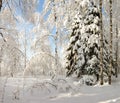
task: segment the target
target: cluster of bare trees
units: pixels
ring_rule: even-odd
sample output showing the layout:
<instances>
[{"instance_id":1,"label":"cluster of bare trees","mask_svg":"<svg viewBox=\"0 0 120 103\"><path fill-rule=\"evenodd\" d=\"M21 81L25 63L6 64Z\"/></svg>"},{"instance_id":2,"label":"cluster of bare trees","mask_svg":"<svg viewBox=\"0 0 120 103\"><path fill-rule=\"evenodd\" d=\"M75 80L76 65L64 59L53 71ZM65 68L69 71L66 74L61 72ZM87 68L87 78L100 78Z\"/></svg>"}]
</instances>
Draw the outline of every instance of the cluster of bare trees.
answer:
<instances>
[{"instance_id":1,"label":"cluster of bare trees","mask_svg":"<svg viewBox=\"0 0 120 103\"><path fill-rule=\"evenodd\" d=\"M19 37L20 32L17 28L16 22L17 23L21 22L17 19L19 19L19 17L15 15L18 15L17 11L18 12L19 11L21 16L25 19L28 19L27 15L23 13L25 12L29 13L27 12L31 11L31 14L33 9L33 12L36 4L36 1L32 2L24 0L20 0L16 1L12 0L11 1L5 0L0 0L0 33L0 76L8 75L13 76L17 73L18 73L26 67L26 36L25 39L24 50L21 49L21 47L20 43L22 42ZM24 51L25 49L25 53Z\"/></svg>"}]
</instances>

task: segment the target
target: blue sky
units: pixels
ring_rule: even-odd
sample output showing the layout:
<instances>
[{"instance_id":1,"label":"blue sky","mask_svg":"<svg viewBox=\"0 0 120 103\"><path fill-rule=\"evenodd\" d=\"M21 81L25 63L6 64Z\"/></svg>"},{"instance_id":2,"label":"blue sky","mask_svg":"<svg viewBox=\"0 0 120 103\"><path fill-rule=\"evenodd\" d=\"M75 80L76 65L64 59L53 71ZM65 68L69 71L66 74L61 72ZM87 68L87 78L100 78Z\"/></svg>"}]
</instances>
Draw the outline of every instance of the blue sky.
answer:
<instances>
[{"instance_id":1,"label":"blue sky","mask_svg":"<svg viewBox=\"0 0 120 103\"><path fill-rule=\"evenodd\" d=\"M28 38L27 43L27 55L28 59L30 59L33 53L31 50L31 45L28 44L30 44L29 40L30 30L33 30L31 29L35 26L34 25L26 21L22 22L24 23L17 23L18 30L22 31L20 30L26 30L27 38ZM36 12L37 12L41 13L44 8L43 9L44 1L46 0L39 0L39 3L36 8ZM49 37L51 48L51 49L54 55L55 44L54 46L55 43L53 38ZM53 27L52 34L55 35L56 29L54 28ZM46 19L49 14L49 12L44 16L45 18ZM24 49L23 45L21 49L23 50L24 53ZM23 40L22 42L24 42Z\"/></svg>"},{"instance_id":2,"label":"blue sky","mask_svg":"<svg viewBox=\"0 0 120 103\"><path fill-rule=\"evenodd\" d=\"M27 43L27 55L28 59L30 59L32 55L31 47L32 46L28 44L30 44L29 39L30 31L32 30L33 26L32 24L24 20L22 21L24 22L17 22L17 27L19 31L26 30L27 38L28 38ZM39 0L39 2L36 8L36 12L37 12L41 13L43 9L43 5L45 0ZM21 15L20 11L17 11L17 15L21 16L20 13ZM22 46L21 48L24 53L24 47ZM23 40L22 40L21 43L25 41Z\"/></svg>"},{"instance_id":3,"label":"blue sky","mask_svg":"<svg viewBox=\"0 0 120 103\"><path fill-rule=\"evenodd\" d=\"M39 0L39 3L37 7L37 11L40 12L43 10L43 5L45 0Z\"/></svg>"},{"instance_id":4,"label":"blue sky","mask_svg":"<svg viewBox=\"0 0 120 103\"><path fill-rule=\"evenodd\" d=\"M44 1L46 0L39 0L39 3L37 7L37 12L41 12L44 8L43 9ZM54 52L55 47L54 43L54 39L50 37L49 38L51 47L53 54ZM46 15L45 14L44 18L45 20L50 13L50 11L48 11ZM56 31L55 27L54 29L53 27L52 34L55 35Z\"/></svg>"}]
</instances>

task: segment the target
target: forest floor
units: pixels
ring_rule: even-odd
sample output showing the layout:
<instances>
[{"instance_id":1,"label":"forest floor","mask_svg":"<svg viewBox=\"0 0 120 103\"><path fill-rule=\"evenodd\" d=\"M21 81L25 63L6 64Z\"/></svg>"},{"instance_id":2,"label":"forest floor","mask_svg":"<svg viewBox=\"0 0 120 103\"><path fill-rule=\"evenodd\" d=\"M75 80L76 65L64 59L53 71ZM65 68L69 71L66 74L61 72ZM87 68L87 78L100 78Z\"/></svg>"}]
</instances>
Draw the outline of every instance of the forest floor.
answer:
<instances>
[{"instance_id":1,"label":"forest floor","mask_svg":"<svg viewBox=\"0 0 120 103\"><path fill-rule=\"evenodd\" d=\"M48 78L7 78L0 78L0 103L120 103L120 75L119 78L113 78L112 83L112 85L108 85L108 83L106 83L102 86L98 85L92 86L86 86L76 81L76 82L73 80L65 80L62 78L58 78L54 80L52 80Z\"/></svg>"}]
</instances>

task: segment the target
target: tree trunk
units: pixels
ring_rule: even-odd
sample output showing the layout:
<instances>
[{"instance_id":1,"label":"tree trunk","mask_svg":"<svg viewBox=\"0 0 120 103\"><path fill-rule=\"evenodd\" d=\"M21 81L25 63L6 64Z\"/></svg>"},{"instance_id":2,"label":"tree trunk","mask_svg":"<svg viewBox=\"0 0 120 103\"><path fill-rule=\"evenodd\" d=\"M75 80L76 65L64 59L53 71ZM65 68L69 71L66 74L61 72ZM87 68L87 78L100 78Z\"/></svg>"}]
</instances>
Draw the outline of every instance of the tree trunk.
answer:
<instances>
[{"instance_id":1,"label":"tree trunk","mask_svg":"<svg viewBox=\"0 0 120 103\"><path fill-rule=\"evenodd\" d=\"M115 52L116 60L115 73L116 79L118 76L118 27L116 23L116 54Z\"/></svg>"},{"instance_id":2,"label":"tree trunk","mask_svg":"<svg viewBox=\"0 0 120 103\"><path fill-rule=\"evenodd\" d=\"M53 0L54 8L54 19L56 30L55 39L54 37L55 41L55 73L56 71L57 69L58 71L58 44L57 46L58 38L58 33L57 22L57 18L55 4L55 0Z\"/></svg>"},{"instance_id":3,"label":"tree trunk","mask_svg":"<svg viewBox=\"0 0 120 103\"><path fill-rule=\"evenodd\" d=\"M103 26L102 13L102 0L99 1L100 11L100 36L101 34L100 43L101 47L100 48L100 69L101 67L100 72L100 84L103 85Z\"/></svg>"},{"instance_id":4,"label":"tree trunk","mask_svg":"<svg viewBox=\"0 0 120 103\"><path fill-rule=\"evenodd\" d=\"M26 69L26 63L27 59L26 50L27 40L26 33L26 29L25 29L24 42L24 57L25 55L24 60L24 69Z\"/></svg>"},{"instance_id":5,"label":"tree trunk","mask_svg":"<svg viewBox=\"0 0 120 103\"><path fill-rule=\"evenodd\" d=\"M109 0L110 6L110 62L109 75L109 84L111 84L111 76L112 74L111 75L112 71L112 60L113 62L112 53L112 40L113 36L112 25L112 0Z\"/></svg>"},{"instance_id":6,"label":"tree trunk","mask_svg":"<svg viewBox=\"0 0 120 103\"><path fill-rule=\"evenodd\" d=\"M58 53L57 40L58 40L57 36L57 32L56 31L55 43L55 61L56 69L58 69Z\"/></svg>"},{"instance_id":7,"label":"tree trunk","mask_svg":"<svg viewBox=\"0 0 120 103\"><path fill-rule=\"evenodd\" d=\"M0 10L1 12L2 4L2 0L0 0Z\"/></svg>"},{"instance_id":8,"label":"tree trunk","mask_svg":"<svg viewBox=\"0 0 120 103\"><path fill-rule=\"evenodd\" d=\"M1 68L2 56L2 45L0 48L0 78L2 73L1 72Z\"/></svg>"},{"instance_id":9,"label":"tree trunk","mask_svg":"<svg viewBox=\"0 0 120 103\"><path fill-rule=\"evenodd\" d=\"M1 50L2 52L2 47L0 47L0 77L1 75L1 67L2 57L2 53ZM2 4L2 0L0 0L0 10L1 12Z\"/></svg>"}]
</instances>

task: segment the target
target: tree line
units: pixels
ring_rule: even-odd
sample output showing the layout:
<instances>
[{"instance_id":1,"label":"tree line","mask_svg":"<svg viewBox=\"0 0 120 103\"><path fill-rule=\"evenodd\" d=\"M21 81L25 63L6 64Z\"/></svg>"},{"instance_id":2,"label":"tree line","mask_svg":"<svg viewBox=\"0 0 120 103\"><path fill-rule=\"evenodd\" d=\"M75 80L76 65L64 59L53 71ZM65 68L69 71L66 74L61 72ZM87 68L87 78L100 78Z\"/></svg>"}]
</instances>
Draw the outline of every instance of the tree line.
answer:
<instances>
[{"instance_id":1,"label":"tree line","mask_svg":"<svg viewBox=\"0 0 120 103\"><path fill-rule=\"evenodd\" d=\"M107 80L111 85L111 79L113 75L117 77L119 72L119 23L118 25L119 17L119 0L114 1L110 0L105 1L103 0L62 0L56 1L58 0L44 0L43 8L41 12L37 9L41 1L36 0L31 2L30 0L26 1L27 0L20 0L16 1L10 0L11 1L5 0L0 0L0 20L1 18L0 33L0 75L9 75L14 76L20 73L20 75L30 73L30 75L51 75L53 76L57 75L76 76L77 78L81 78L85 75L94 76L94 79L102 85ZM19 25L23 23L28 26L18 28L18 24ZM90 84L92 80L86 83Z\"/></svg>"}]
</instances>

